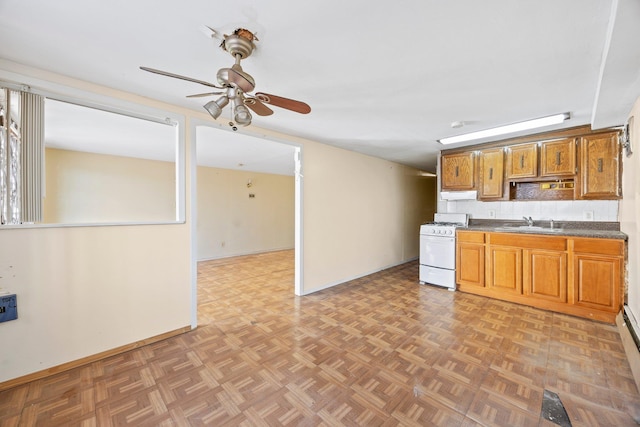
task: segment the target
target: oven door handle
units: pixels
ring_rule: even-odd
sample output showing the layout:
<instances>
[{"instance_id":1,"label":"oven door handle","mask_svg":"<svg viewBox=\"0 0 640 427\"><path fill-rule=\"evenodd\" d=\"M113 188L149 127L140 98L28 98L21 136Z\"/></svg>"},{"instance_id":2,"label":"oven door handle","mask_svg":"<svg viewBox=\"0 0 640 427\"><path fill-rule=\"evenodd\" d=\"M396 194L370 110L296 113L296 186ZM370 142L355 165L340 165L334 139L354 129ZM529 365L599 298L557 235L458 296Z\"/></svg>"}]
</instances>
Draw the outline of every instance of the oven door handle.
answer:
<instances>
[{"instance_id":1,"label":"oven door handle","mask_svg":"<svg viewBox=\"0 0 640 427\"><path fill-rule=\"evenodd\" d=\"M443 243L451 242L455 242L455 237L453 236L440 236L422 235L422 237L426 242Z\"/></svg>"}]
</instances>

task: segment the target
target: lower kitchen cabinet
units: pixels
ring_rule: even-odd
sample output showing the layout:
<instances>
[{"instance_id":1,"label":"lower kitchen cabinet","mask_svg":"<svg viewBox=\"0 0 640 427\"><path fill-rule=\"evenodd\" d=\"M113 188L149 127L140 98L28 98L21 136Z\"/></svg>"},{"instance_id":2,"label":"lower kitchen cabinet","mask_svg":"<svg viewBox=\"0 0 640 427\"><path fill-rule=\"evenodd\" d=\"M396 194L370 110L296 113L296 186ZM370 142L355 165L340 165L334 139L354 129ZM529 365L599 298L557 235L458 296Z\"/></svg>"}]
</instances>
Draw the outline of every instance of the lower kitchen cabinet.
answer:
<instances>
[{"instance_id":1,"label":"lower kitchen cabinet","mask_svg":"<svg viewBox=\"0 0 640 427\"><path fill-rule=\"evenodd\" d=\"M522 295L522 249L517 247L499 246L490 245L488 249L487 269L488 283L488 288L503 295L509 293L517 295Z\"/></svg>"},{"instance_id":2,"label":"lower kitchen cabinet","mask_svg":"<svg viewBox=\"0 0 640 427\"><path fill-rule=\"evenodd\" d=\"M484 232L457 231L456 260L456 281L460 290L468 290L472 293L474 288L484 288L485 284L485 255Z\"/></svg>"},{"instance_id":3,"label":"lower kitchen cabinet","mask_svg":"<svg viewBox=\"0 0 640 427\"><path fill-rule=\"evenodd\" d=\"M622 268L623 264L624 246L622 242L616 241L594 242L594 239L581 239L572 241L573 247L573 259L574 279L572 285L572 304L582 308L609 312L614 314L618 312L622 303L620 284L623 276Z\"/></svg>"},{"instance_id":4,"label":"lower kitchen cabinet","mask_svg":"<svg viewBox=\"0 0 640 427\"><path fill-rule=\"evenodd\" d=\"M567 252L534 249L524 251L523 284L525 293L540 300L567 303Z\"/></svg>"},{"instance_id":5,"label":"lower kitchen cabinet","mask_svg":"<svg viewBox=\"0 0 640 427\"><path fill-rule=\"evenodd\" d=\"M557 312L613 323L617 314L622 309L622 282L624 263L625 241L615 239L585 238L542 235L465 231L458 231L456 270L458 290L494 298L528 305Z\"/></svg>"}]
</instances>

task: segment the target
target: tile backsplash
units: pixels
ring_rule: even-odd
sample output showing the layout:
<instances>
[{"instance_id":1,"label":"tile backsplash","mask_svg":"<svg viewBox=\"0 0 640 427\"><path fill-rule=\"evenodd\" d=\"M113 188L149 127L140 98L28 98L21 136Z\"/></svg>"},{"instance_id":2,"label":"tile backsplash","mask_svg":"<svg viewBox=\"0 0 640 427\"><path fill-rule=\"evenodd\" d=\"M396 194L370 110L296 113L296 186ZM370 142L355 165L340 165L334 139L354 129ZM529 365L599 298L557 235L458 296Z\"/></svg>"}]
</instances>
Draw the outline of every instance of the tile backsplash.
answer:
<instances>
[{"instance_id":1,"label":"tile backsplash","mask_svg":"<svg viewBox=\"0 0 640 427\"><path fill-rule=\"evenodd\" d=\"M574 221L618 221L618 200L590 201L581 200L565 201L520 201L484 202L473 200L460 200L454 201L438 200L438 212L467 213L474 219L512 219L519 220L524 216L531 217L535 220Z\"/></svg>"}]
</instances>

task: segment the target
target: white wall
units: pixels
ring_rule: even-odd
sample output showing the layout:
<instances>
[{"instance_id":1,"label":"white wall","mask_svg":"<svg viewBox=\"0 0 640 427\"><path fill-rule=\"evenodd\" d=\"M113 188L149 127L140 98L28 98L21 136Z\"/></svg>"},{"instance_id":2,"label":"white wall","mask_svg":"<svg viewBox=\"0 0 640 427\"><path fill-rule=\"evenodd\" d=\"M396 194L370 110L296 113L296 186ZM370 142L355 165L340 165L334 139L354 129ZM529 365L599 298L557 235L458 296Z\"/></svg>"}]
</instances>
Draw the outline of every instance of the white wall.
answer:
<instances>
[{"instance_id":1,"label":"white wall","mask_svg":"<svg viewBox=\"0 0 640 427\"><path fill-rule=\"evenodd\" d=\"M620 216L621 230L628 235L628 261L627 265L628 281L628 306L635 318L636 324L640 324L640 231L638 225L640 219L640 103L639 97L629 115L633 118L634 125L631 131L633 137L632 142L633 154L629 158L623 153L623 199L620 204ZM640 329L635 332L640 333Z\"/></svg>"},{"instance_id":2,"label":"white wall","mask_svg":"<svg viewBox=\"0 0 640 427\"><path fill-rule=\"evenodd\" d=\"M198 211L197 229L198 259L203 260L284 249L293 249L295 231L294 214L295 184L293 176L277 175L207 167L198 167L197 185ZM246 186L250 179L251 187Z\"/></svg>"}]
</instances>

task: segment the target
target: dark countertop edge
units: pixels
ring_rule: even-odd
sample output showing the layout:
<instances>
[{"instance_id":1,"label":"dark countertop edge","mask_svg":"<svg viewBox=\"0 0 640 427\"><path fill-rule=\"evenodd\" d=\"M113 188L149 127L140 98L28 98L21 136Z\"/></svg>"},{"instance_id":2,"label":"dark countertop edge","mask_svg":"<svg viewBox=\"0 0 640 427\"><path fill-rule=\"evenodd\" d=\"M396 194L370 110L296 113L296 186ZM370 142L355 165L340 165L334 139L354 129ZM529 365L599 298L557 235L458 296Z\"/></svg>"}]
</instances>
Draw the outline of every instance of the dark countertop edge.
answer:
<instances>
[{"instance_id":1,"label":"dark countertop edge","mask_svg":"<svg viewBox=\"0 0 640 427\"><path fill-rule=\"evenodd\" d=\"M554 224L554 228L560 228L563 230L559 232L540 230L535 230L531 231L523 230L498 230L502 225L475 224L471 224L467 227L462 227L456 228L460 230L481 231L499 233L524 234L530 235L533 234L551 236L578 237L599 238L627 240L628 236L624 233L618 230L603 229L595 228L579 228L565 227L566 222ZM518 222L510 221L505 221L505 224L513 224Z\"/></svg>"}]
</instances>

